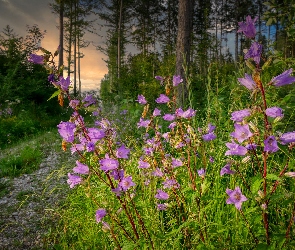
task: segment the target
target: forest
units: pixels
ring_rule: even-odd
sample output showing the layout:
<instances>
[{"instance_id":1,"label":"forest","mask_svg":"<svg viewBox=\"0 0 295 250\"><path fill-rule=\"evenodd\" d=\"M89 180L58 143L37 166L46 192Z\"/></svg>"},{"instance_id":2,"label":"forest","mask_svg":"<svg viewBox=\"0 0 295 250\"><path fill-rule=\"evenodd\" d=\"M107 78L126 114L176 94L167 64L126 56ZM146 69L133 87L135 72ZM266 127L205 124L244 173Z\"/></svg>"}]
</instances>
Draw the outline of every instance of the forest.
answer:
<instances>
[{"instance_id":1,"label":"forest","mask_svg":"<svg viewBox=\"0 0 295 250\"><path fill-rule=\"evenodd\" d=\"M8 199L13 179L29 176L42 169L43 163L53 152L59 160L52 172L42 177L46 186L39 197L36 192L21 190L16 196L19 203L17 211L46 194L57 198L54 204L42 205L38 212L47 211L46 223L42 224L42 244L37 246L46 249L293 249L295 245L295 159L294 155L295 141L295 78L292 74L295 63L295 0L289 0L110 0L54 0L47 6L58 19L59 45L54 52L39 46L46 33L40 27L27 25L27 36L18 36L8 24L0 36L0 178L0 199ZM108 72L101 81L97 91L83 92L81 74L83 51L89 45L104 53ZM0 218L1 231L8 241L10 220ZM11 249L22 249L24 242L19 239ZM87 41L88 33L97 35L98 40ZM49 184L54 179L60 183ZM11 213L6 209L4 215Z\"/></svg>"}]
</instances>

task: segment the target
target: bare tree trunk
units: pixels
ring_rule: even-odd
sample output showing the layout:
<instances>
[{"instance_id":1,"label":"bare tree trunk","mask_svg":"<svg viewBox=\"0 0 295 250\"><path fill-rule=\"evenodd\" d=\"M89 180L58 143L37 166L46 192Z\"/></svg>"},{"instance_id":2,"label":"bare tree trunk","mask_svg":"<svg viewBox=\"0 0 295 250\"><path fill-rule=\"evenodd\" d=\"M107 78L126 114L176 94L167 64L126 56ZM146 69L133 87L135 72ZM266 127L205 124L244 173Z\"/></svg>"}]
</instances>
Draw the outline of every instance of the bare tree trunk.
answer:
<instances>
[{"instance_id":1,"label":"bare tree trunk","mask_svg":"<svg viewBox=\"0 0 295 250\"><path fill-rule=\"evenodd\" d=\"M176 75L180 75L184 80L182 84L178 85L177 90L177 102L180 107L185 105L188 94L187 84L185 80L185 75L184 66L188 68L189 67L190 51L190 38L192 30L192 23L194 4L194 0L179 0L178 21L177 45L176 48Z\"/></svg>"},{"instance_id":2,"label":"bare tree trunk","mask_svg":"<svg viewBox=\"0 0 295 250\"><path fill-rule=\"evenodd\" d=\"M119 17L118 27L117 48L117 76L118 80L120 78L121 62L121 34L122 18L123 1L124 0L120 0L120 4Z\"/></svg>"},{"instance_id":3,"label":"bare tree trunk","mask_svg":"<svg viewBox=\"0 0 295 250\"><path fill-rule=\"evenodd\" d=\"M70 76L71 70L71 60L72 48L71 50L72 46L72 37L73 23L73 19L72 21L73 16L71 15L73 15L72 8L72 3L70 3L70 16L69 33L69 43L68 47L69 45L68 60L68 76Z\"/></svg>"},{"instance_id":4,"label":"bare tree trunk","mask_svg":"<svg viewBox=\"0 0 295 250\"><path fill-rule=\"evenodd\" d=\"M75 3L74 8L74 39L74 96L78 95L77 94L77 63L77 3Z\"/></svg>"},{"instance_id":5,"label":"bare tree trunk","mask_svg":"<svg viewBox=\"0 0 295 250\"><path fill-rule=\"evenodd\" d=\"M59 70L60 68L64 63L63 60L63 48L64 30L63 20L64 10L64 2L65 1L61 0L60 1L59 18L60 26L59 49L59 59L58 66ZM60 73L61 77L63 74L63 69Z\"/></svg>"},{"instance_id":6,"label":"bare tree trunk","mask_svg":"<svg viewBox=\"0 0 295 250\"><path fill-rule=\"evenodd\" d=\"M78 89L79 93L79 97L81 98L81 63L80 58L81 60L80 49L80 35L78 35L78 41L77 45L78 51L78 75L79 91Z\"/></svg>"}]
</instances>

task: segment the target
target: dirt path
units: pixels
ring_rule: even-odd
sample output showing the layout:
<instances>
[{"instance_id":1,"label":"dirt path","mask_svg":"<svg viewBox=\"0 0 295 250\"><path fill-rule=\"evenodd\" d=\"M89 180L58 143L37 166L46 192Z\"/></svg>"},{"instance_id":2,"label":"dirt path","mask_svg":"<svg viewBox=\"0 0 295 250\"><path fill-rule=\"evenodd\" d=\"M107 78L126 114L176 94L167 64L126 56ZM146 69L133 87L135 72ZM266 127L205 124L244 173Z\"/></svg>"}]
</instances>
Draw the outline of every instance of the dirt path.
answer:
<instances>
[{"instance_id":1,"label":"dirt path","mask_svg":"<svg viewBox=\"0 0 295 250\"><path fill-rule=\"evenodd\" d=\"M0 198L0 249L7 250L11 249L15 250L22 249L45 249L44 244L44 237L57 220L56 209L65 196L69 189L66 183L67 177L67 171L64 162L68 167L74 160L69 154L65 155L62 151L53 151L47 150L38 170L31 174L25 174L17 178L11 180L4 178L0 179L1 183L10 182L8 190L8 194ZM58 140L55 143L60 144Z\"/></svg>"}]
</instances>

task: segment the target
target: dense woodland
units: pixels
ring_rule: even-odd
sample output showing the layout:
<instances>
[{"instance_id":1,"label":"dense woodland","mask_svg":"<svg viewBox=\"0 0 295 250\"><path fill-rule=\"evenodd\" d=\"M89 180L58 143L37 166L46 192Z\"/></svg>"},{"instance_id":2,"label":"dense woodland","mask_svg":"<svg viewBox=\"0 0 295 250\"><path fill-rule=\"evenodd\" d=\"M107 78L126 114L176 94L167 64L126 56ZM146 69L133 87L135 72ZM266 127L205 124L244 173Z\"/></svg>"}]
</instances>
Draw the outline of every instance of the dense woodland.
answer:
<instances>
[{"instance_id":1,"label":"dense woodland","mask_svg":"<svg viewBox=\"0 0 295 250\"><path fill-rule=\"evenodd\" d=\"M105 54L108 72L100 83L100 98L104 101L121 101L134 102L139 94L144 94L149 101L154 100L162 87L154 76L172 77L176 73L188 81L179 88L179 104L185 106L188 102L196 108L202 109L206 102L206 92L208 77L215 83L215 79L223 79L226 83L239 67L243 61L244 49L248 47L251 41L246 39L238 31L238 23L245 20L246 16L258 17L256 23L258 31L257 35L264 48L264 57L275 55L281 63L278 70L274 69L275 73L293 65L294 44L295 34L294 18L295 4L294 0L272 0L267 2L262 0L251 1L247 0L171 0L167 1L143 0L102 0L98 1L90 0L54 0L48 7L52 9L53 15L59 16L60 52L57 59L60 68L63 64L64 69L63 74L70 75L73 86L73 95L80 95L82 83L80 77L81 60L84 56L83 49L88 46L94 46ZM59 113L60 109L54 100L46 101L55 90L47 80L46 71L41 65L33 65L26 61L29 55L38 51L41 42L46 33L38 26L27 26L27 35L22 37L14 33L13 27L7 26L0 35L0 96L1 110L5 110L8 104L20 102L25 105L38 117ZM90 41L85 38L88 31L98 35L97 41ZM225 86L221 86L226 96L231 91ZM103 38L104 44L97 44Z\"/></svg>"}]
</instances>

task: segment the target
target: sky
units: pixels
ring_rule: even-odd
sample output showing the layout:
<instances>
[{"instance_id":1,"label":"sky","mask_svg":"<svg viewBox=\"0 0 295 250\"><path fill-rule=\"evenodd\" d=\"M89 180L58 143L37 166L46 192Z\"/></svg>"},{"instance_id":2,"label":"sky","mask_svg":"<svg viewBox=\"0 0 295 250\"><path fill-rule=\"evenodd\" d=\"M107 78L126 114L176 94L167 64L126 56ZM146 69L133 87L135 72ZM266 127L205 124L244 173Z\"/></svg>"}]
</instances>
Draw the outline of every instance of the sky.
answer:
<instances>
[{"instance_id":1,"label":"sky","mask_svg":"<svg viewBox=\"0 0 295 250\"><path fill-rule=\"evenodd\" d=\"M46 30L45 38L42 41L41 46L49 51L54 52L59 44L59 29L57 28L59 24L58 16L52 13L49 4L53 0L0 0L0 34L8 24L14 31L14 32L20 36L24 36L27 34L26 29L27 25L31 26L37 24L41 30ZM89 47L82 50L85 56L81 60L81 73L82 91L94 90L98 90L101 80L107 72L107 68L106 64L102 59L106 57L92 45L89 45ZM100 44L103 38L93 35L87 34L85 39L96 42L94 44Z\"/></svg>"}]
</instances>

